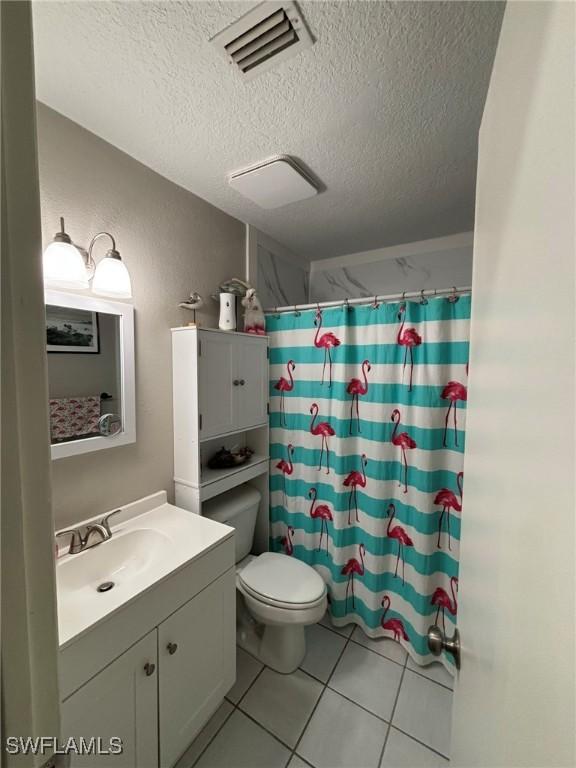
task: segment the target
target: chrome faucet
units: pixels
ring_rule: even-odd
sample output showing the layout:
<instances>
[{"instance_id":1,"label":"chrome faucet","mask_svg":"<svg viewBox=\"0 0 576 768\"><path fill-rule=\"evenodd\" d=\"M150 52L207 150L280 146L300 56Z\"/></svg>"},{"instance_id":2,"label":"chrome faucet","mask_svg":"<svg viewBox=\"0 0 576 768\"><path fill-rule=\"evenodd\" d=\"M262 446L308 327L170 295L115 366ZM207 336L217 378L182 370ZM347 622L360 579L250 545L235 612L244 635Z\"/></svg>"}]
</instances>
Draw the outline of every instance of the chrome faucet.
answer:
<instances>
[{"instance_id":1,"label":"chrome faucet","mask_svg":"<svg viewBox=\"0 0 576 768\"><path fill-rule=\"evenodd\" d=\"M122 510L115 510L107 515L98 523L91 523L86 525L60 531L56 533L56 539L67 534L71 536L68 552L70 554L77 554L87 549L98 545L112 537L112 532L109 523L110 518ZM94 538L93 534L98 534L98 539L91 541Z\"/></svg>"}]
</instances>

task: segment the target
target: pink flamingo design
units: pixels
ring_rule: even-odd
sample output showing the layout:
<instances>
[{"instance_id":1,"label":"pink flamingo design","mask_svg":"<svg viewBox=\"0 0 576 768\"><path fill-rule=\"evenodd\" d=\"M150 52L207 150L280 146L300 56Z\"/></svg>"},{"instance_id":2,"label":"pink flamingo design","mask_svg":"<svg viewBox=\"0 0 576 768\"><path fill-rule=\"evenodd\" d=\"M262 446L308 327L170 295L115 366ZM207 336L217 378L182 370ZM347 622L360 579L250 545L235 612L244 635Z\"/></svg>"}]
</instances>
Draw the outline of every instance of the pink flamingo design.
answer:
<instances>
[{"instance_id":1,"label":"pink flamingo design","mask_svg":"<svg viewBox=\"0 0 576 768\"><path fill-rule=\"evenodd\" d=\"M443 441L443 445L447 447L447 438L448 422L451 410L453 409L453 422L455 445L458 446L457 425L457 407L456 403L459 401L467 401L467 387L459 382L454 381L450 381L443 389L441 393L441 398L450 401L445 418L445 425Z\"/></svg>"},{"instance_id":2,"label":"pink flamingo design","mask_svg":"<svg viewBox=\"0 0 576 768\"><path fill-rule=\"evenodd\" d=\"M438 587L433 594L431 601L432 605L437 606L437 610L435 620L435 624L438 625L439 612L442 611L442 621L443 631L446 632L445 623L445 610L447 610L454 616L456 616L457 610L457 600L455 592L458 588L458 577L451 577L450 582L452 601L447 593L442 587Z\"/></svg>"},{"instance_id":3,"label":"pink flamingo design","mask_svg":"<svg viewBox=\"0 0 576 768\"><path fill-rule=\"evenodd\" d=\"M293 447L290 443L287 447L287 451L288 461L282 459L276 464L276 468L280 469L282 473L283 483L283 492L284 506L286 506L287 497L286 494L286 476L292 475L294 470L292 459L294 451Z\"/></svg>"},{"instance_id":4,"label":"pink flamingo design","mask_svg":"<svg viewBox=\"0 0 576 768\"><path fill-rule=\"evenodd\" d=\"M318 309L315 316L314 324L317 328L314 340L314 347L324 349L324 358L322 378L322 384L324 384L325 370L327 362L329 363L329 387L332 387L332 363L331 348L340 346L341 342L332 332L327 332L319 336L320 330L322 326L322 311Z\"/></svg>"},{"instance_id":5,"label":"pink flamingo design","mask_svg":"<svg viewBox=\"0 0 576 768\"><path fill-rule=\"evenodd\" d=\"M413 348L422 344L422 338L414 328L408 328L404 330L406 306L402 305L399 310L398 315L398 320L402 320L397 336L397 344L405 347L405 351L403 367L403 376L406 367L408 351L410 352L410 370L409 391L412 391L413 368L414 364L413 353Z\"/></svg>"},{"instance_id":6,"label":"pink flamingo design","mask_svg":"<svg viewBox=\"0 0 576 768\"><path fill-rule=\"evenodd\" d=\"M292 557L294 549L292 540L295 532L294 528L291 526L287 526L287 535L281 538L281 545L283 546L285 554Z\"/></svg>"},{"instance_id":7,"label":"pink flamingo design","mask_svg":"<svg viewBox=\"0 0 576 768\"><path fill-rule=\"evenodd\" d=\"M312 416L310 427L310 433L317 436L320 435L322 439L319 465L318 470L321 470L324 448L326 451L326 474L329 474L329 454L328 437L335 435L335 431L328 422L321 422L315 425L315 421L318 415L319 409L318 404L313 403L310 409Z\"/></svg>"},{"instance_id":8,"label":"pink flamingo design","mask_svg":"<svg viewBox=\"0 0 576 768\"><path fill-rule=\"evenodd\" d=\"M348 504L348 524L351 525L351 511L352 501L354 501L356 516L356 522L359 522L358 513L357 490L358 485L359 486L365 489L367 480L366 477L365 468L367 464L367 458L365 454L362 454L361 459L361 473L355 470L349 473L343 482L343 486L350 488Z\"/></svg>"},{"instance_id":9,"label":"pink flamingo design","mask_svg":"<svg viewBox=\"0 0 576 768\"><path fill-rule=\"evenodd\" d=\"M401 451L402 460L404 467L404 493L407 493L407 485L408 465L407 461L406 450L413 449L417 447L416 443L407 432L397 433L401 417L399 409L394 409L391 415L391 419L395 424L391 439L391 441L395 446L400 447ZM400 488L402 484L400 481L399 486Z\"/></svg>"},{"instance_id":10,"label":"pink flamingo design","mask_svg":"<svg viewBox=\"0 0 576 768\"><path fill-rule=\"evenodd\" d=\"M349 429L349 434L352 434L352 426L354 403L356 406L356 416L358 432L361 432L359 414L359 396L367 394L368 390L367 372L371 370L371 364L367 359L362 362L362 375L364 380L363 382L357 378L352 378L348 384L346 391L352 396L350 408Z\"/></svg>"},{"instance_id":11,"label":"pink flamingo design","mask_svg":"<svg viewBox=\"0 0 576 768\"><path fill-rule=\"evenodd\" d=\"M350 588L351 588L352 598L352 607L355 607L354 580L354 575L363 576L365 571L364 560L365 550L365 546L362 542L359 546L360 563L357 558L350 558L342 569L341 572L342 575L348 576L348 580L346 590L346 608Z\"/></svg>"},{"instance_id":12,"label":"pink flamingo design","mask_svg":"<svg viewBox=\"0 0 576 768\"><path fill-rule=\"evenodd\" d=\"M398 619L391 619L385 620L386 615L390 607L391 602L389 596L384 596L381 604L384 610L381 620L381 627L385 630L390 630L393 634L393 639L399 643L401 637L406 641L410 641L406 632L402 621Z\"/></svg>"},{"instance_id":13,"label":"pink flamingo design","mask_svg":"<svg viewBox=\"0 0 576 768\"><path fill-rule=\"evenodd\" d=\"M324 532L326 533L326 554L328 554L328 521L333 522L333 515L328 506L324 504L320 504L315 507L317 492L316 488L311 488L308 495L312 502L309 513L312 519L321 519L321 527L318 551L322 550L321 549Z\"/></svg>"},{"instance_id":14,"label":"pink flamingo design","mask_svg":"<svg viewBox=\"0 0 576 768\"><path fill-rule=\"evenodd\" d=\"M414 545L412 540L401 526L397 525L391 528L392 522L395 516L395 505L391 502L388 506L386 514L390 517L388 524L386 533L388 537L397 540L398 544L398 549L395 573L393 577L397 577L398 566L400 557L402 557L403 568L402 571L402 583L404 586L405 580L404 573L405 569L404 546L413 547Z\"/></svg>"},{"instance_id":15,"label":"pink flamingo design","mask_svg":"<svg viewBox=\"0 0 576 768\"><path fill-rule=\"evenodd\" d=\"M274 386L275 389L280 392L280 403L281 425L287 426L285 411L285 393L292 391L294 386L293 371L295 370L296 366L293 360L289 360L286 366L289 380L283 377L281 377Z\"/></svg>"},{"instance_id":16,"label":"pink flamingo design","mask_svg":"<svg viewBox=\"0 0 576 768\"><path fill-rule=\"evenodd\" d=\"M441 535L442 521L446 513L447 519L448 547L451 551L450 522L450 508L457 512L461 512L462 508L462 486L463 472L459 472L457 476L457 482L460 498L460 503L455 495L450 489L442 488L437 494L434 499L434 504L443 506L439 519L437 548L441 548L440 539Z\"/></svg>"}]
</instances>

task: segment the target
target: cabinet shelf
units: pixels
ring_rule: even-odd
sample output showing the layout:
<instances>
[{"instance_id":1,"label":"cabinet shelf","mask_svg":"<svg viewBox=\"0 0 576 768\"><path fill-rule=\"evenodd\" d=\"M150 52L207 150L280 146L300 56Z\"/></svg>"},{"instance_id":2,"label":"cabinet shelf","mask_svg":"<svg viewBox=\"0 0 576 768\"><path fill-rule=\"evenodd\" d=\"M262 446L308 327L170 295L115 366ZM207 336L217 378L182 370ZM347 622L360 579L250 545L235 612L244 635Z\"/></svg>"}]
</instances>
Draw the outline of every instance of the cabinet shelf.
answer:
<instances>
[{"instance_id":1,"label":"cabinet shelf","mask_svg":"<svg viewBox=\"0 0 576 768\"><path fill-rule=\"evenodd\" d=\"M266 455L254 454L249 462L240 466L226 469L211 469L207 467L202 469L200 486L201 492L201 500L205 501L228 490L268 471L268 463L269 459Z\"/></svg>"},{"instance_id":2,"label":"cabinet shelf","mask_svg":"<svg viewBox=\"0 0 576 768\"><path fill-rule=\"evenodd\" d=\"M202 444L228 437L245 433L248 431L265 428L268 429L268 420L262 423L246 426L235 430L231 430L217 435L200 436L199 441Z\"/></svg>"}]
</instances>

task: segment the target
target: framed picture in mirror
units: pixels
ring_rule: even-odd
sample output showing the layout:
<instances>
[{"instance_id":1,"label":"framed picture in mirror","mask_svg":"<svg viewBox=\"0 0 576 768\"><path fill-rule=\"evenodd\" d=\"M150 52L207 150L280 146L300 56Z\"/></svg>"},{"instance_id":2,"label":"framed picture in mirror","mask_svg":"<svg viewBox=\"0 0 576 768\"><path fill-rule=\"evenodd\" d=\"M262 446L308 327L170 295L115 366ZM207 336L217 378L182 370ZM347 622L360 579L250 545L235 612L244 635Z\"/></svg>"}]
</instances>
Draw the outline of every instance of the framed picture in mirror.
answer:
<instances>
[{"instance_id":1,"label":"framed picture in mirror","mask_svg":"<svg viewBox=\"0 0 576 768\"><path fill-rule=\"evenodd\" d=\"M99 336L98 313L77 308L46 305L46 327L47 353L100 353Z\"/></svg>"}]
</instances>

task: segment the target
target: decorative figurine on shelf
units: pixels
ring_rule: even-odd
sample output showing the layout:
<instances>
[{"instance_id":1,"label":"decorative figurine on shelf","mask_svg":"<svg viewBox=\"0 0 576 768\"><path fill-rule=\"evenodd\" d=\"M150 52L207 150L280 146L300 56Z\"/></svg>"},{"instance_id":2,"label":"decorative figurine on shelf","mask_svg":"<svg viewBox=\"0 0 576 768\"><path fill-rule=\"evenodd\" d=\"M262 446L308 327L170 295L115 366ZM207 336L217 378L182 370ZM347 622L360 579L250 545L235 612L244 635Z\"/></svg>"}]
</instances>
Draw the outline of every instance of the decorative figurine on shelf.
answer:
<instances>
[{"instance_id":1,"label":"decorative figurine on shelf","mask_svg":"<svg viewBox=\"0 0 576 768\"><path fill-rule=\"evenodd\" d=\"M241 302L243 307L245 307L244 320L244 332L259 335L265 335L265 319L263 310L254 288L249 288Z\"/></svg>"},{"instance_id":2,"label":"decorative figurine on shelf","mask_svg":"<svg viewBox=\"0 0 576 768\"><path fill-rule=\"evenodd\" d=\"M184 309L193 310L193 321L187 325L191 326L196 326L196 310L200 309L204 305L204 301L200 294L194 291L190 295L189 299L183 302L179 303L179 307Z\"/></svg>"}]
</instances>

